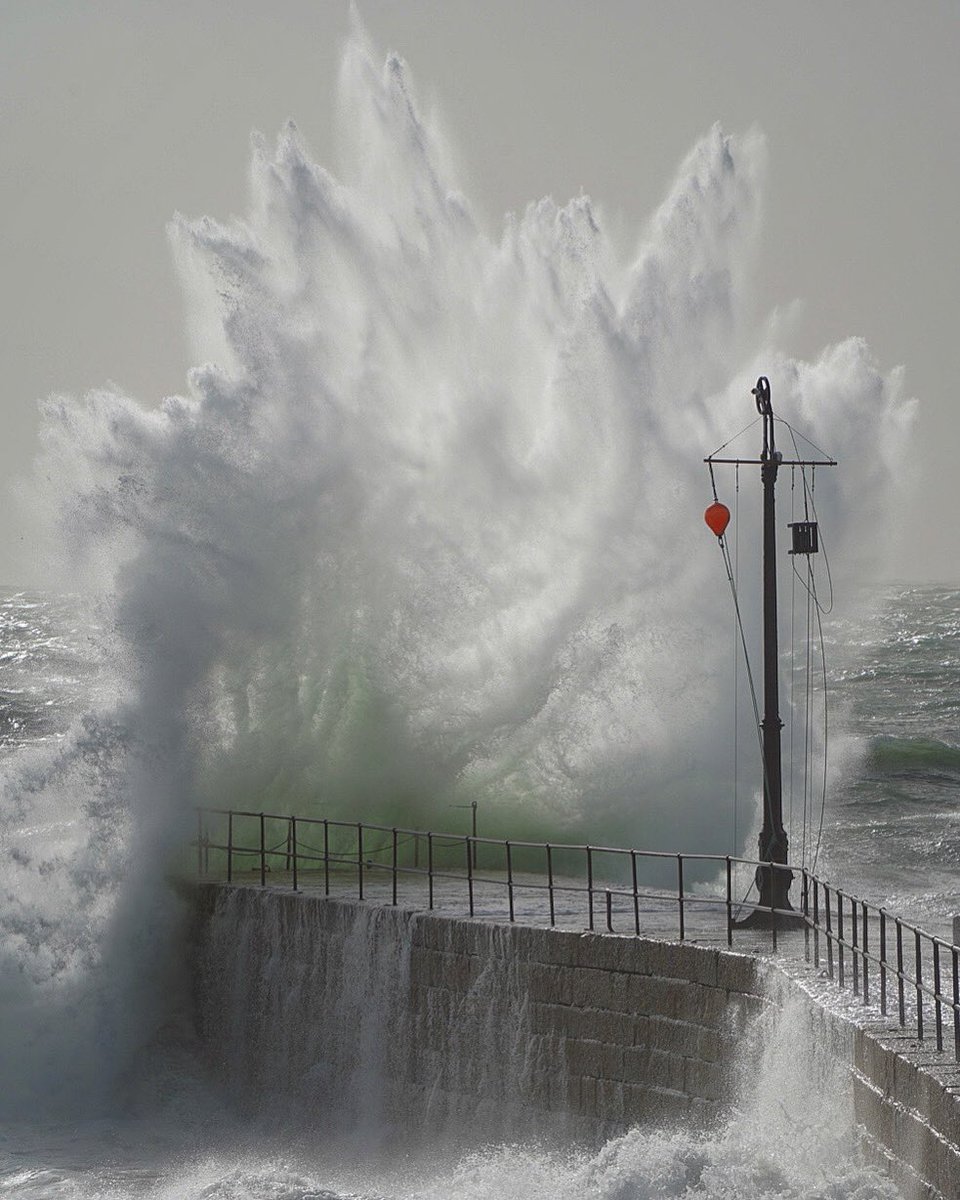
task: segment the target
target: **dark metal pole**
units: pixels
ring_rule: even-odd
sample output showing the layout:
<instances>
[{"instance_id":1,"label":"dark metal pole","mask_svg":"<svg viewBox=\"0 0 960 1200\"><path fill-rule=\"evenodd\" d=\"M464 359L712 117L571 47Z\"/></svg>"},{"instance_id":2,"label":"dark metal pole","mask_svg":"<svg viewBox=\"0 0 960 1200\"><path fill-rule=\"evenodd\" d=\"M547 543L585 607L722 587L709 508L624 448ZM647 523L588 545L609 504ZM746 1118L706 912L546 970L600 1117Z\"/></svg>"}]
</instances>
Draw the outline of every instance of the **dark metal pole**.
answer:
<instances>
[{"instance_id":1,"label":"dark metal pole","mask_svg":"<svg viewBox=\"0 0 960 1200\"><path fill-rule=\"evenodd\" d=\"M548 888L550 912L550 921L551 929L555 924L555 904L551 846L548 842L545 846L548 881Z\"/></svg>"},{"instance_id":2,"label":"dark metal pole","mask_svg":"<svg viewBox=\"0 0 960 1200\"><path fill-rule=\"evenodd\" d=\"M774 422L768 379L760 377L753 391L763 422L763 451L761 457L761 479L763 490L763 638L764 660L764 716L761 724L764 762L763 780L764 808L758 857L762 863L786 864L788 860L788 841L782 818L781 719L779 709L779 680L775 488L782 455L775 449ZM761 909L791 909L788 896L793 872L760 866L757 873Z\"/></svg>"},{"instance_id":3,"label":"dark metal pole","mask_svg":"<svg viewBox=\"0 0 960 1200\"><path fill-rule=\"evenodd\" d=\"M760 725L763 766L763 822L758 841L758 865L755 876L760 899L749 916L735 924L742 927L799 927L804 919L794 913L788 897L794 874L788 867L788 840L782 817L781 719L779 705L775 486L784 458L775 446L775 418L772 408L769 379L761 375L752 391L763 427L763 446L759 459L723 458L713 454L705 459L713 478L713 464L760 465L763 496L762 534L763 586L764 713ZM817 552L816 522L794 523L794 548L790 553L809 554ZM730 513L719 501L713 485L714 504L706 512L707 523L724 549L723 534ZM798 457L787 461L791 467L837 466L835 459L802 459ZM728 579L736 594L729 562L725 557ZM713 508L719 508L719 526L715 526ZM829 893L824 893L829 916ZM831 944L829 929L827 937L828 950Z\"/></svg>"},{"instance_id":4,"label":"dark metal pole","mask_svg":"<svg viewBox=\"0 0 960 1200\"><path fill-rule=\"evenodd\" d=\"M232 882L232 867L233 845L233 811L231 810L228 814L227 857L227 883Z\"/></svg>"},{"instance_id":5,"label":"dark metal pole","mask_svg":"<svg viewBox=\"0 0 960 1200\"><path fill-rule=\"evenodd\" d=\"M631 850L631 872L635 926L635 930L636 936L640 937L640 921L638 887L637 858L636 851Z\"/></svg>"},{"instance_id":6,"label":"dark metal pole","mask_svg":"<svg viewBox=\"0 0 960 1200\"><path fill-rule=\"evenodd\" d=\"M592 850L589 845L585 847L586 855L587 885L588 898L589 926L590 931L594 930L593 878L592 859Z\"/></svg>"}]
</instances>

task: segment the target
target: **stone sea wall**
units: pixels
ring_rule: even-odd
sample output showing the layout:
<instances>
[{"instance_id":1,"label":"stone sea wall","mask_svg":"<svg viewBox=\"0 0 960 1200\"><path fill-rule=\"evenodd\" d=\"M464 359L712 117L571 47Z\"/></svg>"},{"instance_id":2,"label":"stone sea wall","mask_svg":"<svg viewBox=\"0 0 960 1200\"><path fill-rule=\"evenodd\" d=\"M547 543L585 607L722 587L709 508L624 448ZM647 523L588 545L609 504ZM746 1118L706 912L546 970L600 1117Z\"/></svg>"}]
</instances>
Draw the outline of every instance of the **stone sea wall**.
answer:
<instances>
[{"instance_id":1,"label":"stone sea wall","mask_svg":"<svg viewBox=\"0 0 960 1200\"><path fill-rule=\"evenodd\" d=\"M871 1154L891 1171L908 1200L960 1197L960 1076L941 1055L935 1062L899 1031L860 1029L809 1000L799 984L766 959L691 944L576 933L468 920L271 889L208 884L198 888L196 950L197 1012L203 1043L218 1075L245 1104L283 1120L293 1111L323 1134L364 1131L368 1144L386 1141L400 1127L407 1141L421 1132L435 1146L444 1133L469 1129L477 1141L530 1136L600 1138L642 1124L710 1126L739 1098L755 1040L746 1035L759 1019L799 997L811 1041L829 1039L831 1055L847 1063L855 1117Z\"/></svg>"},{"instance_id":2,"label":"stone sea wall","mask_svg":"<svg viewBox=\"0 0 960 1200\"><path fill-rule=\"evenodd\" d=\"M868 1028L845 1027L857 1123L873 1157L887 1168L908 1200L957 1200L960 1196L960 1068L951 1055L938 1054L929 1042L919 1043L912 1035L896 1028L878 1024ZM945 1044L952 1047L952 1029Z\"/></svg>"}]
</instances>

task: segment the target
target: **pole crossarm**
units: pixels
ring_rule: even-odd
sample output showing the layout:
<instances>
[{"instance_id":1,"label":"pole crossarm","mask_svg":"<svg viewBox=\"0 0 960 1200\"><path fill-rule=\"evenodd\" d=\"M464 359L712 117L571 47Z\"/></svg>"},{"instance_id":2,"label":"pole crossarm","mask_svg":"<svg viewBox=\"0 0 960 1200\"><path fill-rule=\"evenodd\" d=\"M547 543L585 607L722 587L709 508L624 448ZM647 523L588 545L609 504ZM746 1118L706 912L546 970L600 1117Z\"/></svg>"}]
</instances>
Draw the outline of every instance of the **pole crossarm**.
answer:
<instances>
[{"instance_id":1,"label":"pole crossarm","mask_svg":"<svg viewBox=\"0 0 960 1200\"><path fill-rule=\"evenodd\" d=\"M707 464L754 465L762 465L766 460L759 458L753 459L731 458L721 458L707 455L702 461ZM778 459L778 466L838 466L837 460L829 459L806 460L798 459Z\"/></svg>"}]
</instances>

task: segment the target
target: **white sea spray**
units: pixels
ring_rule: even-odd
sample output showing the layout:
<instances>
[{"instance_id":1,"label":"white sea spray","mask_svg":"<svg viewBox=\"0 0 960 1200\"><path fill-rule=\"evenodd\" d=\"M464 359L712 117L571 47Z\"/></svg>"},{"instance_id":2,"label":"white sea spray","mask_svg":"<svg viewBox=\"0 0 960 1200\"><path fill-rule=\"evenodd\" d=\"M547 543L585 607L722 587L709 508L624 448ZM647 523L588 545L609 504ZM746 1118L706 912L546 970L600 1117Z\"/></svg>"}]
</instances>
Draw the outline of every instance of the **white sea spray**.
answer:
<instances>
[{"instance_id":1,"label":"white sea spray","mask_svg":"<svg viewBox=\"0 0 960 1200\"><path fill-rule=\"evenodd\" d=\"M109 630L109 701L80 719L60 745L31 750L4 763L0 949L4 1110L87 1112L112 1106L143 1050L183 997L176 963L181 913L167 882L201 801L448 824L449 806L481 798L490 829L592 834L674 849L730 850L715 762L728 733L729 621L720 564L699 516L710 494L701 458L751 420L749 389L759 372L771 377L775 408L844 463L817 495L837 566L873 560L880 548L860 531L862 513L888 514L897 490L893 461L911 422L898 373L883 373L860 340L842 341L810 364L791 361L752 314L750 262L756 252L764 158L762 139L710 130L681 164L675 185L626 263L609 244L602 213L588 198L532 204L491 235L451 178L441 137L418 112L404 64L392 55L382 70L360 34L346 50L341 81L344 158L337 176L314 163L293 125L273 149L254 141L249 210L241 220L176 219L171 233L188 295L197 362L186 393L151 409L112 390L46 401L35 508L49 514L49 550L62 582L91 593ZM644 1195L626 1163L642 1134L573 1169L571 1187L607 1187L599 1195ZM481 1178L494 1155L456 1176L463 1195ZM673 1175L699 1152L660 1148ZM757 522L744 501L744 542Z\"/></svg>"}]
</instances>

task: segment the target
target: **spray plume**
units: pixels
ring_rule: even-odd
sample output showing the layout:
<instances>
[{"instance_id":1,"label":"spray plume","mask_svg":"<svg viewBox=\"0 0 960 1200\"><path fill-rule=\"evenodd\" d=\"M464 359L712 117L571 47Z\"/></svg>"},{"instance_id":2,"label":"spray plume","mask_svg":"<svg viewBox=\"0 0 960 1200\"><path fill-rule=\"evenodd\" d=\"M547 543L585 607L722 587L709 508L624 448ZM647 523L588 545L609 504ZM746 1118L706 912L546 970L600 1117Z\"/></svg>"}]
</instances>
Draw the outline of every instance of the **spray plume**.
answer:
<instances>
[{"instance_id":1,"label":"spray plume","mask_svg":"<svg viewBox=\"0 0 960 1200\"><path fill-rule=\"evenodd\" d=\"M345 49L340 86L344 157L338 177L314 163L292 124L273 150L254 140L249 210L244 220L176 219L171 229L198 350L187 393L150 410L112 391L45 403L41 494L67 576L95 597L110 636L110 703L78 723L59 748L8 762L3 809L14 851L0 919L3 955L20 969L9 992L57 1075L120 1062L157 1019L172 909L164 879L198 802L450 825L449 805L481 799L488 830L624 839L641 846L729 851L728 822L719 812L716 760L727 734L731 622L719 563L700 519L709 494L701 458L749 419L749 386L760 371L770 376L779 408L845 464L840 480L819 501L837 561L873 552L853 530L865 512L884 512L911 412L897 375L882 375L861 341L844 341L810 364L789 361L748 316L764 162L762 139L711 130L691 151L631 262L620 262L589 199L532 204L491 238L454 185L440 134L419 114L403 62L391 55L382 70L361 33ZM49 1007L83 1013L61 1038L49 1038ZM24 849L25 827L48 831Z\"/></svg>"}]
</instances>

